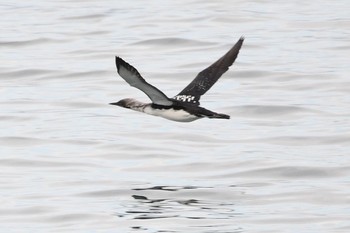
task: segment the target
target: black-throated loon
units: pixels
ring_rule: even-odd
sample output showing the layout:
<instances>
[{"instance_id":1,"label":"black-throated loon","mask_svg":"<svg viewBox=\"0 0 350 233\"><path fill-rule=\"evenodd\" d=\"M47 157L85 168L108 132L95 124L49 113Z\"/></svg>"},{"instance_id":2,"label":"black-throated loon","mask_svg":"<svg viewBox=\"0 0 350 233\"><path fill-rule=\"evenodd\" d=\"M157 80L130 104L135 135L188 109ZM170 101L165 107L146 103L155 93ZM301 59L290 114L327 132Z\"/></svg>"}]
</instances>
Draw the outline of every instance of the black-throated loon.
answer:
<instances>
[{"instance_id":1,"label":"black-throated loon","mask_svg":"<svg viewBox=\"0 0 350 233\"><path fill-rule=\"evenodd\" d=\"M145 81L145 80L135 68L119 57L115 60L118 73L128 84L142 91L151 99L152 103L143 103L131 98L123 99L117 102L110 104L119 106L148 114L162 117L170 120L182 122L190 122L204 117L211 118L228 119L231 117L225 114L213 112L202 107L200 105L199 101L201 96L206 93L229 68L233 63L237 57L245 37L241 37L238 41L227 53L214 63L199 73L193 81L178 94L172 98L167 97L162 91Z\"/></svg>"}]
</instances>

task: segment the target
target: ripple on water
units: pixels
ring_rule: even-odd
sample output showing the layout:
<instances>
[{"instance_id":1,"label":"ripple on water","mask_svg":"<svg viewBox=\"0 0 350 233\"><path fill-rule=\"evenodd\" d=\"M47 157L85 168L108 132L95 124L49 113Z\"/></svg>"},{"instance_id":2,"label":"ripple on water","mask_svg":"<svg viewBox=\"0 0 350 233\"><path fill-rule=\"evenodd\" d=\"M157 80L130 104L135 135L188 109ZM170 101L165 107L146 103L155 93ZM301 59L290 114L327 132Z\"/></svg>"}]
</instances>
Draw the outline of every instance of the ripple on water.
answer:
<instances>
[{"instance_id":1,"label":"ripple on water","mask_svg":"<svg viewBox=\"0 0 350 233\"><path fill-rule=\"evenodd\" d=\"M20 47L31 46L47 44L54 43L59 43L66 42L65 40L61 40L48 38L38 38L36 39L23 40L13 41L0 41L0 47L6 48L11 47L15 48Z\"/></svg>"},{"instance_id":2,"label":"ripple on water","mask_svg":"<svg viewBox=\"0 0 350 233\"><path fill-rule=\"evenodd\" d=\"M138 42L129 44L132 45L138 45L157 46L167 46L165 47L174 46L180 46L197 47L213 45L215 43L204 42L196 40L193 40L181 38L159 38L155 39L152 39L142 40Z\"/></svg>"},{"instance_id":3,"label":"ripple on water","mask_svg":"<svg viewBox=\"0 0 350 233\"><path fill-rule=\"evenodd\" d=\"M322 112L317 110L313 110L312 108L301 107L297 106L283 106L263 105L245 105L241 106L235 106L230 108L230 109L233 113L235 116L250 117L276 117L283 116L294 117L295 115L302 114L313 114L322 113Z\"/></svg>"},{"instance_id":4,"label":"ripple on water","mask_svg":"<svg viewBox=\"0 0 350 233\"><path fill-rule=\"evenodd\" d=\"M258 177L281 178L318 178L316 179L333 178L338 177L346 174L349 167L345 167L341 168L337 167L321 167L299 166L284 166L280 167L273 167L257 169L253 169L248 171L236 172L230 176L248 177L254 177L258 176ZM230 175L225 174L225 178Z\"/></svg>"},{"instance_id":5,"label":"ripple on water","mask_svg":"<svg viewBox=\"0 0 350 233\"><path fill-rule=\"evenodd\" d=\"M312 136L291 136L269 137L256 140L252 140L257 142L257 141L269 143L274 144L297 146L306 146L327 145L349 145L350 141L350 135L346 134L342 134L338 135L334 135L320 136L316 135Z\"/></svg>"},{"instance_id":6,"label":"ripple on water","mask_svg":"<svg viewBox=\"0 0 350 233\"><path fill-rule=\"evenodd\" d=\"M20 78L39 77L46 77L52 74L54 74L58 72L58 70L37 69L36 69L25 69L21 70L18 70L6 72L2 72L2 79L8 79L12 80L14 78Z\"/></svg>"}]
</instances>

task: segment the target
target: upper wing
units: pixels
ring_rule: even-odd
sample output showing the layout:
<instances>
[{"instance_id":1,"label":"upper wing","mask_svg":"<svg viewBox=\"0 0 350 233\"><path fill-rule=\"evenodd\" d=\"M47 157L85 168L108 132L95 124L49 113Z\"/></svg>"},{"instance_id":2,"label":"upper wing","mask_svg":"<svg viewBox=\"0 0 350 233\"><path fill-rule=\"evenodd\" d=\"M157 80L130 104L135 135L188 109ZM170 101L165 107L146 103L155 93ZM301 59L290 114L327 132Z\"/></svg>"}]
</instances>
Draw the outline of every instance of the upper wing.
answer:
<instances>
[{"instance_id":1,"label":"upper wing","mask_svg":"<svg viewBox=\"0 0 350 233\"><path fill-rule=\"evenodd\" d=\"M210 66L199 73L193 81L187 86L177 95L173 99L185 102L188 102L199 105L199 101L200 97L208 91L217 81L229 68L233 63L237 57L244 40L244 37L241 37L238 41L227 53L214 63Z\"/></svg>"},{"instance_id":2,"label":"upper wing","mask_svg":"<svg viewBox=\"0 0 350 233\"><path fill-rule=\"evenodd\" d=\"M165 94L155 87L145 81L137 70L132 66L119 57L116 57L116 64L117 70L119 74L127 83L136 88L137 88L142 91L151 99L153 103L161 105L165 105L168 106L173 104L173 103Z\"/></svg>"}]
</instances>

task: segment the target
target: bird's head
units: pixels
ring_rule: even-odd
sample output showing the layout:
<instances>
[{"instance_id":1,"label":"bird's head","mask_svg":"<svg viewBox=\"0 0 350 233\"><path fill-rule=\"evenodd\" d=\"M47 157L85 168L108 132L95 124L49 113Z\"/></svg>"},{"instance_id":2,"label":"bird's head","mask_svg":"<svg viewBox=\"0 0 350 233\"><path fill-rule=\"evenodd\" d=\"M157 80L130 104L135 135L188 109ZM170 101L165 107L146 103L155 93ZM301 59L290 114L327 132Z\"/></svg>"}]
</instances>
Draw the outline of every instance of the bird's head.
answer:
<instances>
[{"instance_id":1,"label":"bird's head","mask_svg":"<svg viewBox=\"0 0 350 233\"><path fill-rule=\"evenodd\" d=\"M131 98L125 98L127 99L123 99L117 102L111 103L109 104L114 105L126 108L133 109L142 107L145 104L143 103Z\"/></svg>"}]
</instances>

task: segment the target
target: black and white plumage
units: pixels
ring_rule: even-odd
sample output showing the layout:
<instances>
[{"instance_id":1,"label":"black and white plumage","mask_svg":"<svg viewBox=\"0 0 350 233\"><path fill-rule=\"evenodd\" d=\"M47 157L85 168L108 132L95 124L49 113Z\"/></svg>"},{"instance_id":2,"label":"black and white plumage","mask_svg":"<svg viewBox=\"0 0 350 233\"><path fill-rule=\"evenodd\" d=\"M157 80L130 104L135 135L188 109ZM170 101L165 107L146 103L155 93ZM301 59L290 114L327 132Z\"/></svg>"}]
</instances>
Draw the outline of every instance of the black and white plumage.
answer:
<instances>
[{"instance_id":1,"label":"black and white plumage","mask_svg":"<svg viewBox=\"0 0 350 233\"><path fill-rule=\"evenodd\" d=\"M172 98L167 97L162 91L145 81L145 80L135 68L119 57L115 60L118 73L128 84L142 91L151 99L152 103L142 103L136 100L128 98L111 104L157 116L160 116L170 120L185 122L193 121L205 117L209 118L230 119L229 115L213 112L202 107L201 108L199 101L202 95L206 93L229 68L233 63L237 57L244 40L242 36L235 45L223 56L210 66L199 73L193 81L178 94Z\"/></svg>"}]
</instances>

